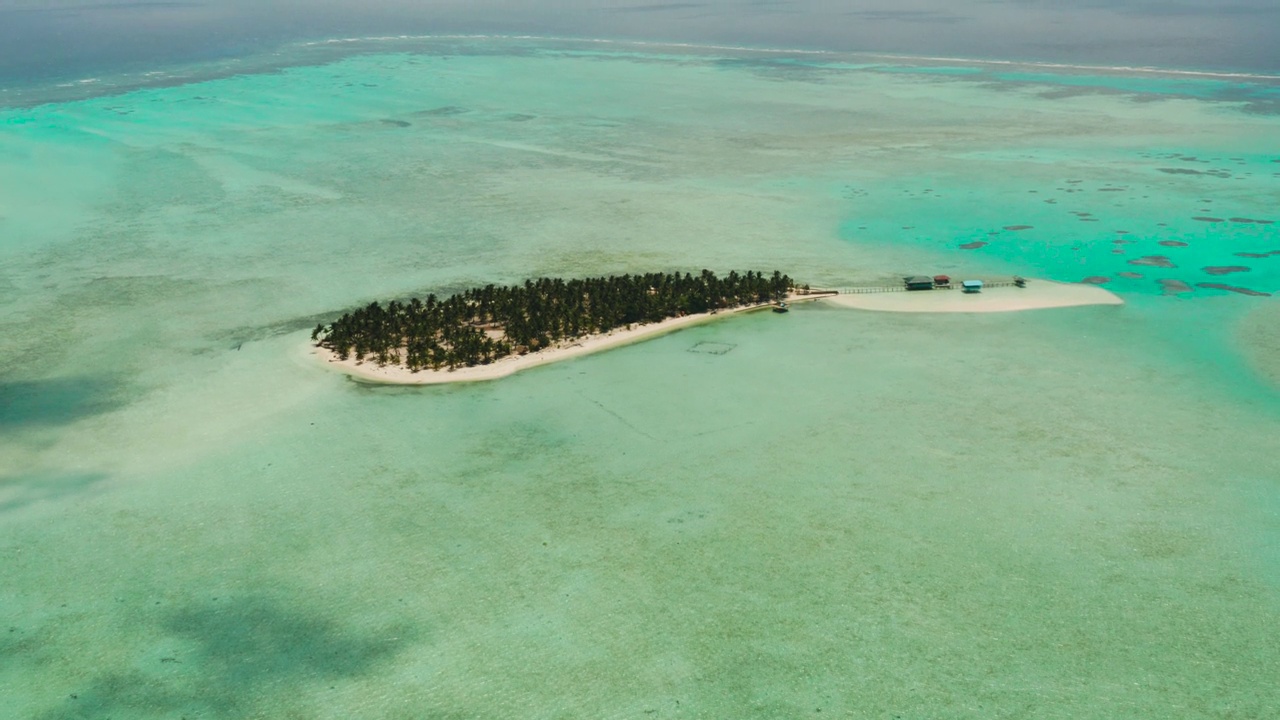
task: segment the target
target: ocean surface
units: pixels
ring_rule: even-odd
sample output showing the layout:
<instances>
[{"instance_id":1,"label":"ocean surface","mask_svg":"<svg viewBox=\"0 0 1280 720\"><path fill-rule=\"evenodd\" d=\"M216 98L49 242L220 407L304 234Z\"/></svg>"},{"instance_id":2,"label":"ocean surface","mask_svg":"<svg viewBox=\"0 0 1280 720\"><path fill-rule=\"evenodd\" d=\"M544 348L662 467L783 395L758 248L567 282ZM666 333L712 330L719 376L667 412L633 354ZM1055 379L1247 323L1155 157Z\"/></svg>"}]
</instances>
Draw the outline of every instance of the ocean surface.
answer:
<instances>
[{"instance_id":1,"label":"ocean surface","mask_svg":"<svg viewBox=\"0 0 1280 720\"><path fill-rule=\"evenodd\" d=\"M5 89L0 113L0 716L7 718L1118 718L1265 718L1280 715L1280 81L1264 73L1221 74L529 38L452 37L301 43L261 56ZM913 273L1002 274L1106 283L1127 305L981 315L883 315L809 304L786 315L745 315L486 384L405 388L363 385L317 365L305 353L311 327L366 302L524 278L700 268L780 270L814 286L880 282Z\"/></svg>"}]
</instances>

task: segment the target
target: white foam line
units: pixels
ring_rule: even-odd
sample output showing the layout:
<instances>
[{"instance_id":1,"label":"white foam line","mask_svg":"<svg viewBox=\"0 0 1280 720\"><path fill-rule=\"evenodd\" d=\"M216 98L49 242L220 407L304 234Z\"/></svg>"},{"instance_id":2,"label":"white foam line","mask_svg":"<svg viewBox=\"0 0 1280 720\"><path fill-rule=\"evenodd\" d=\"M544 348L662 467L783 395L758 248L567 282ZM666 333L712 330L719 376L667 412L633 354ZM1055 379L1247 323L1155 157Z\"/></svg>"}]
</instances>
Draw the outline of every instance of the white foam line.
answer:
<instances>
[{"instance_id":1,"label":"white foam line","mask_svg":"<svg viewBox=\"0 0 1280 720\"><path fill-rule=\"evenodd\" d=\"M1077 70L1101 72L1221 79L1280 81L1280 75L1255 73L1170 69L1147 66L1115 66L1012 60L999 60L941 56L933 56L787 48L765 48L742 46L675 42L526 35L456 34L353 37L306 42L302 46L313 46L367 42L418 40L528 40L548 42L573 42L606 45L657 48L667 47L687 49L718 50L770 54L829 56L853 56L901 61L934 62L1001 67L1023 67L1050 70Z\"/></svg>"},{"instance_id":2,"label":"white foam line","mask_svg":"<svg viewBox=\"0 0 1280 720\"><path fill-rule=\"evenodd\" d=\"M651 41L528 35L454 34L438 34L434 35L411 35L338 38L305 42L300 45L306 47L336 44L349 44L363 42L401 41L410 40L527 40L547 42L566 42L589 43L605 45L650 47L671 47L689 49L704 49L777 54L833 55L839 53L823 50L776 48L760 48L743 46Z\"/></svg>"},{"instance_id":3,"label":"white foam line","mask_svg":"<svg viewBox=\"0 0 1280 720\"><path fill-rule=\"evenodd\" d=\"M1027 61L979 59L939 56L922 56L883 54L866 54L858 53L868 57L876 57L889 59L997 66L1006 67L1027 67L1047 69L1063 69L1182 76L1260 80L1280 80L1280 75L1214 71L1204 71L1169 69L1147 66L1113 66Z\"/></svg>"}]
</instances>

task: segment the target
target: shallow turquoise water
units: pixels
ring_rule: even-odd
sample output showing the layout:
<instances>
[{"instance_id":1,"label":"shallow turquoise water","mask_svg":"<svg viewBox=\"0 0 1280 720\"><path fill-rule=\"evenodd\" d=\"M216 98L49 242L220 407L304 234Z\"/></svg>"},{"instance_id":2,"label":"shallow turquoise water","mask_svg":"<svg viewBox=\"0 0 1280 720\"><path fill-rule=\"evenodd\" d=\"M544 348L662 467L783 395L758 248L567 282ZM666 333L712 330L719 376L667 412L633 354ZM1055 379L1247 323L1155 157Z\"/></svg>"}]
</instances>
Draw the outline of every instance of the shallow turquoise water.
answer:
<instances>
[{"instance_id":1,"label":"shallow turquoise water","mask_svg":"<svg viewBox=\"0 0 1280 720\"><path fill-rule=\"evenodd\" d=\"M1280 226L1230 220L1278 220L1280 121L1245 104L1191 99L1194 91L1066 92L1049 77L1016 81L850 67L789 68L746 56L591 52L477 42L394 52L0 113L0 349L6 361L0 380L0 681L14 717L794 717L799 715L1005 717L1265 717L1277 713L1280 500L1280 396L1264 368L1246 361L1238 323L1276 300L1206 289L1164 296L1160 278L1280 292L1280 256L1239 258L1280 248ZM984 316L900 316L805 306L786 316L746 316L479 386L404 389L363 386L311 364L303 354L306 331L320 319L367 300L526 277L699 267L781 269L815 284L850 284L920 271L1009 272L1065 280L1104 275L1128 305ZM1148 255L1168 256L1174 269L1129 264ZM1203 269L1239 264L1250 270L1218 276Z\"/></svg>"}]
</instances>

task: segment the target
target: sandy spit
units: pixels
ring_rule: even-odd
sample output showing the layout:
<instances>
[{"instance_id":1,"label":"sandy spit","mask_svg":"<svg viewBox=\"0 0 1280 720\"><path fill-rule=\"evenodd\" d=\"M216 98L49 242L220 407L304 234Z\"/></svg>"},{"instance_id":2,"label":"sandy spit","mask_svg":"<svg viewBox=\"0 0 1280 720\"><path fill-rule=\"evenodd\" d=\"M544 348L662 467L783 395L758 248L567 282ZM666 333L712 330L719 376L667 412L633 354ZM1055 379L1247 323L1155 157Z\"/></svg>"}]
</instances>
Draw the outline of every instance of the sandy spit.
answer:
<instances>
[{"instance_id":1,"label":"sandy spit","mask_svg":"<svg viewBox=\"0 0 1280 720\"><path fill-rule=\"evenodd\" d=\"M955 313L1004 312L1092 305L1122 305L1124 301L1113 293L1095 285L1029 279L1026 288L1006 287L988 288L979 293L967 294L958 289L925 291L858 294L843 294L823 300L828 303L856 309L891 312Z\"/></svg>"}]
</instances>

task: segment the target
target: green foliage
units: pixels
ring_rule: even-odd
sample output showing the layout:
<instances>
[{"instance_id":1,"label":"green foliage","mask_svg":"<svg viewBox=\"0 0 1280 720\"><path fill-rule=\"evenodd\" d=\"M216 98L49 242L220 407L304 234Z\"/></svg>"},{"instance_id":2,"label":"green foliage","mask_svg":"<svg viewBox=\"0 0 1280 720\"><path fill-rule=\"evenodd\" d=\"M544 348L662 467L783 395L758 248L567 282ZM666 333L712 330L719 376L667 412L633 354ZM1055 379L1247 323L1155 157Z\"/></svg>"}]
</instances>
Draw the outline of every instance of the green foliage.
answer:
<instances>
[{"instance_id":1,"label":"green foliage","mask_svg":"<svg viewBox=\"0 0 1280 720\"><path fill-rule=\"evenodd\" d=\"M722 279L706 269L700 275L655 273L579 279L540 278L504 288L490 284L441 299L429 294L425 301L414 298L408 302L390 301L385 307L376 302L343 316L327 326L318 326L311 336L317 345L335 352L341 358L372 359L381 365L398 364L413 370L451 368L487 364L507 355L533 352L561 341L637 323L651 323L678 316L762 303L782 297L795 286L791 278L776 271L769 276L752 271L742 274L731 272Z\"/></svg>"}]
</instances>

